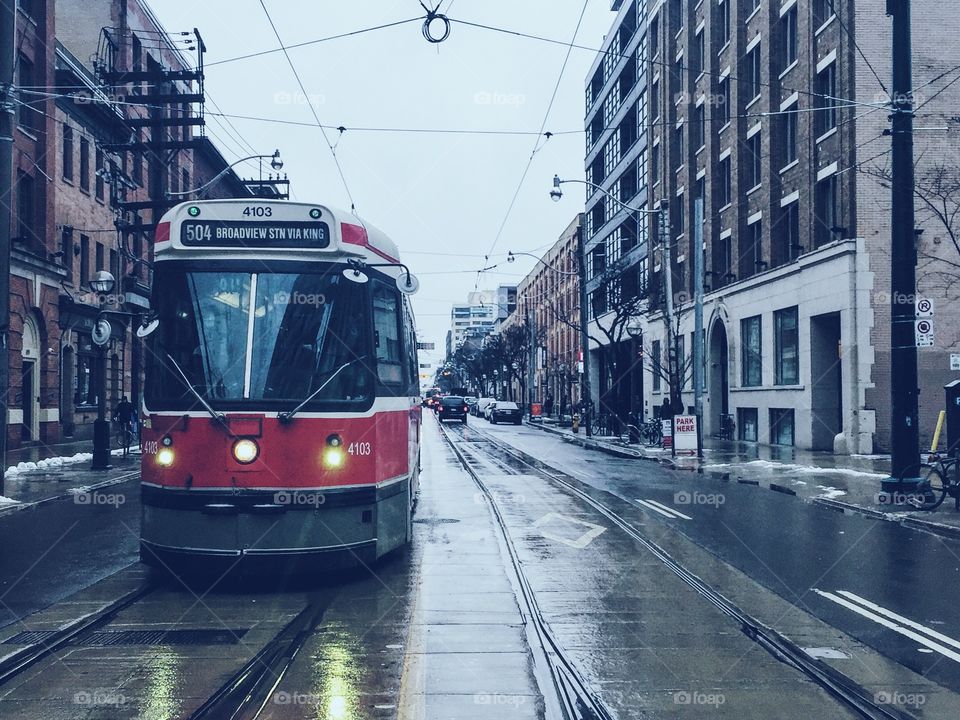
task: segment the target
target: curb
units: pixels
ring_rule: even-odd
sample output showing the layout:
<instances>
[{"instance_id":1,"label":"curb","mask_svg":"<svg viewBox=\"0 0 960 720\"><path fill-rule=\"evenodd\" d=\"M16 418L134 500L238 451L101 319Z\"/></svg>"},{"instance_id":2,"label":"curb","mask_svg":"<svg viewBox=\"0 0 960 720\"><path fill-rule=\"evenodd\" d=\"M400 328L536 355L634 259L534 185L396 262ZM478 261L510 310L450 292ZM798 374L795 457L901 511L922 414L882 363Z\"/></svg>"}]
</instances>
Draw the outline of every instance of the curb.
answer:
<instances>
[{"instance_id":1,"label":"curb","mask_svg":"<svg viewBox=\"0 0 960 720\"><path fill-rule=\"evenodd\" d=\"M31 502L13 504L0 508L0 519L8 515L27 510L34 510L44 505L73 497L77 493L68 491L67 492ZM124 483L140 475L141 470L137 469L119 476L88 485L82 485L69 490L77 491L82 488L84 492L89 493Z\"/></svg>"},{"instance_id":2,"label":"curb","mask_svg":"<svg viewBox=\"0 0 960 720\"><path fill-rule=\"evenodd\" d=\"M833 499L816 497L806 498L799 495L791 488L775 483L764 486L758 480L736 477L736 482L742 485L765 487L772 491L788 496L796 497L802 501L841 513L855 513L872 519L898 523L903 526L949 539L960 540L960 528L933 521L909 517L894 516L875 509ZM678 464L671 458L661 458L623 449L612 448L604 443L575 436L560 430L537 423L525 421L524 424L554 435L561 436L565 441L618 457L653 461L675 470L695 471L702 475L721 481L728 482L734 479L729 472L704 471L702 467L694 467Z\"/></svg>"}]
</instances>

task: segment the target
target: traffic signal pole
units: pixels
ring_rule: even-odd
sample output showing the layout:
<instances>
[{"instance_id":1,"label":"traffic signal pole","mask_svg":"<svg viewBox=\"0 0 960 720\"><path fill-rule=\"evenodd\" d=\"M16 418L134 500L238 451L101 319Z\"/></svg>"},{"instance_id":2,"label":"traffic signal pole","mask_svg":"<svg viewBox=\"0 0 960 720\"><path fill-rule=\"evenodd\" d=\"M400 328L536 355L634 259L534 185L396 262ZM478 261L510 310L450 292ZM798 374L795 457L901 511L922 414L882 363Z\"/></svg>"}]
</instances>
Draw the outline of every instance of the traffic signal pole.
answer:
<instances>
[{"instance_id":1,"label":"traffic signal pole","mask_svg":"<svg viewBox=\"0 0 960 720\"><path fill-rule=\"evenodd\" d=\"M911 26L910 0L887 0L887 14L892 16L892 70L893 74L891 128L892 145L891 266L891 350L890 354L891 400L891 477L881 483L883 492L908 492L919 484L919 478L901 478L904 472L919 462L918 392L918 368L915 327L916 273L917 252L916 247L914 198L913 108Z\"/></svg>"}]
</instances>

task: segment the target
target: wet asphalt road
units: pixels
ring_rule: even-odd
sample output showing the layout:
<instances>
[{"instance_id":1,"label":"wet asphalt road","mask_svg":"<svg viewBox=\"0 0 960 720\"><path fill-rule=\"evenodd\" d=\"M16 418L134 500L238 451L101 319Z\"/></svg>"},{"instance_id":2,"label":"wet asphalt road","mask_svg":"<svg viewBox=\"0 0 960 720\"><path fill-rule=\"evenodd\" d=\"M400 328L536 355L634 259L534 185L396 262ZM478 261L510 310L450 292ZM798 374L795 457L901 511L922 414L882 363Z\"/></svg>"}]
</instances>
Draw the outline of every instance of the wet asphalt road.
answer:
<instances>
[{"instance_id":1,"label":"wet asphalt road","mask_svg":"<svg viewBox=\"0 0 960 720\"><path fill-rule=\"evenodd\" d=\"M4 515L0 519L0 613L0 627L47 606L138 561L140 510L139 478L93 493L83 493Z\"/></svg>"},{"instance_id":2,"label":"wet asphalt road","mask_svg":"<svg viewBox=\"0 0 960 720\"><path fill-rule=\"evenodd\" d=\"M955 641L960 638L960 616L956 600L960 592L960 544L895 524L837 513L776 492L741 484L707 480L690 472L669 470L653 462L615 458L572 445L534 428L494 426L476 420L477 427L585 483L611 493L641 508L655 522L668 524L694 542L794 604L869 645L899 663L955 691L960 691L960 655L954 659L884 625L884 620L916 632L907 623L858 601L854 605L881 619L880 623L831 598L851 601L839 592L852 594L920 626ZM941 639L935 643L952 652L960 652L960 646Z\"/></svg>"}]
</instances>

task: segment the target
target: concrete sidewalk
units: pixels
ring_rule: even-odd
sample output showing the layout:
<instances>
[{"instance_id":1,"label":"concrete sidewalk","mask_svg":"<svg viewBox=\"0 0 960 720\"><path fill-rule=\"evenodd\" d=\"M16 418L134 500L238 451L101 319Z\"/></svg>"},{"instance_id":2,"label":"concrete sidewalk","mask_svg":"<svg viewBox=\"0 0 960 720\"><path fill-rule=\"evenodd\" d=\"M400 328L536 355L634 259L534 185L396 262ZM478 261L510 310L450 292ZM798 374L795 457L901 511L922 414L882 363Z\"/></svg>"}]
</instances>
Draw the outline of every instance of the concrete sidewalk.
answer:
<instances>
[{"instance_id":1,"label":"concrete sidewalk","mask_svg":"<svg viewBox=\"0 0 960 720\"><path fill-rule=\"evenodd\" d=\"M2 496L0 503L0 516L79 493L92 491L127 481L139 475L141 453L137 448L124 457L120 450L113 450L110 470L90 470L91 459L24 470L8 474L4 477ZM52 447L68 450L77 450L73 455L61 456L48 455L44 460L59 457L70 458L80 454L89 454L92 450L92 443L87 442L85 448L79 444L60 445Z\"/></svg>"},{"instance_id":2,"label":"concrete sidewalk","mask_svg":"<svg viewBox=\"0 0 960 720\"><path fill-rule=\"evenodd\" d=\"M852 512L901 524L945 537L960 539L960 513L954 509L954 501L949 496L936 512L917 510L880 493L880 482L890 474L890 455L848 456L784 447L757 446L749 443L707 440L703 461L693 457L673 457L669 450L627 444L614 437L586 437L584 433L575 434L569 429L542 422L526 423L530 426L563 437L566 441L619 457L652 460L673 468L693 471L720 481L732 481L795 496L802 500L843 512Z\"/></svg>"}]
</instances>

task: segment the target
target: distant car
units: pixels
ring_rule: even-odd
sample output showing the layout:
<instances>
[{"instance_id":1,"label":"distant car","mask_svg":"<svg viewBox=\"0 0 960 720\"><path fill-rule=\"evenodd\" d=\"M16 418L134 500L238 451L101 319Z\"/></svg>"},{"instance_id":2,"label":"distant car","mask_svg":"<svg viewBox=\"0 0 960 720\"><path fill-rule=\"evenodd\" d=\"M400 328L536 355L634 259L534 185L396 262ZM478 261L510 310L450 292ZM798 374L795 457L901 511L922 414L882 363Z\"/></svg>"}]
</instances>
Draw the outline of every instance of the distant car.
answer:
<instances>
[{"instance_id":1,"label":"distant car","mask_svg":"<svg viewBox=\"0 0 960 720\"><path fill-rule=\"evenodd\" d=\"M490 409L490 421L493 425L499 422L511 422L516 425L522 424L523 412L516 403L507 401L497 401Z\"/></svg>"},{"instance_id":2,"label":"distant car","mask_svg":"<svg viewBox=\"0 0 960 720\"><path fill-rule=\"evenodd\" d=\"M485 407L495 400L492 398L486 397L482 397L477 400L476 404L472 408L472 412L475 416L480 417L485 417L484 413Z\"/></svg>"},{"instance_id":3,"label":"distant car","mask_svg":"<svg viewBox=\"0 0 960 720\"><path fill-rule=\"evenodd\" d=\"M475 406L479 398L473 397L468 396L464 398L466 403L470 409L468 412L472 411L473 406Z\"/></svg>"},{"instance_id":4,"label":"distant car","mask_svg":"<svg viewBox=\"0 0 960 720\"><path fill-rule=\"evenodd\" d=\"M484 419L489 421L491 418L491 414L492 410L496 407L497 403L502 401L496 401L496 400L489 403L484 407L483 414Z\"/></svg>"},{"instance_id":5,"label":"distant car","mask_svg":"<svg viewBox=\"0 0 960 720\"><path fill-rule=\"evenodd\" d=\"M438 419L442 422L448 420L460 420L463 425L467 423L468 406L464 398L459 396L445 396L440 399L438 406Z\"/></svg>"}]
</instances>

